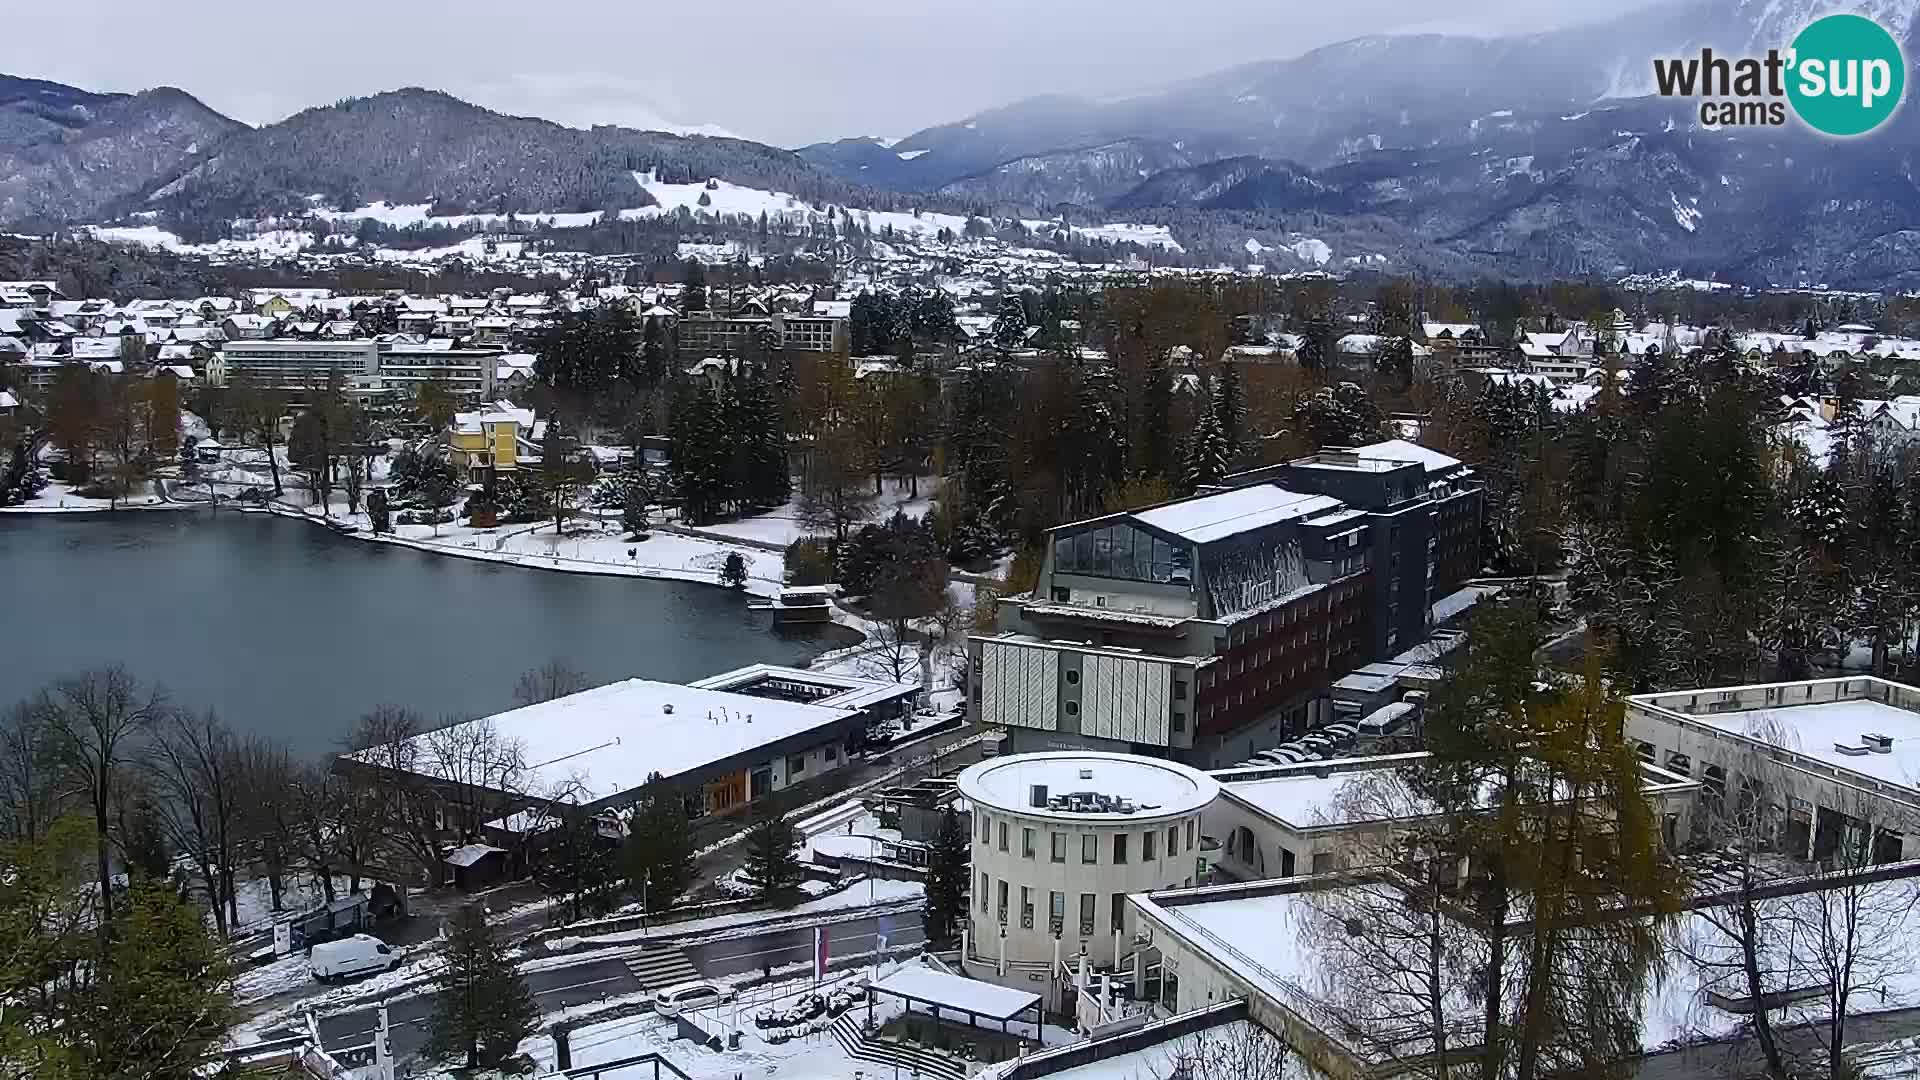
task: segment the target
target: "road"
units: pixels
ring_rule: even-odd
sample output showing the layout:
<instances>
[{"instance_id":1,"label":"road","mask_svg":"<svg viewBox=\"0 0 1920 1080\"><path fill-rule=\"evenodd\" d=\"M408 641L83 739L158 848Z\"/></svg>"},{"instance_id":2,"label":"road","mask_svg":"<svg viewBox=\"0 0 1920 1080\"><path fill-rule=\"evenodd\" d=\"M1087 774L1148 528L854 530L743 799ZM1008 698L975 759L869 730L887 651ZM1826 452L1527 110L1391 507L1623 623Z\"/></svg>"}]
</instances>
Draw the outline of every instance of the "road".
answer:
<instances>
[{"instance_id":1,"label":"road","mask_svg":"<svg viewBox=\"0 0 1920 1080\"><path fill-rule=\"evenodd\" d=\"M684 952L704 976L717 977L751 974L767 969L811 960L814 930L809 927L771 931L748 938L720 940L687 947ZM830 957L868 953L877 947L877 935L885 933L889 948L922 943L925 939L919 911L908 911L828 925Z\"/></svg>"},{"instance_id":2,"label":"road","mask_svg":"<svg viewBox=\"0 0 1920 1080\"><path fill-rule=\"evenodd\" d=\"M809 961L813 951L813 928L775 929L763 933L688 946L682 951L703 976L711 977L751 976L770 968ZM525 976L540 1010L549 1012L632 993L647 988L620 957L601 957L562 967L530 972ZM830 956L844 958L873 951L880 935L885 933L889 948L914 945L925 940L918 911L905 911L829 924ZM422 1050L427 1039L427 1023L439 995L427 993L392 1000L389 1009L392 1048L397 1060ZM377 1008L363 1007L319 1017L318 1024L324 1049L335 1051L371 1044L377 1026ZM291 1028L262 1032L264 1040L295 1034Z\"/></svg>"}]
</instances>

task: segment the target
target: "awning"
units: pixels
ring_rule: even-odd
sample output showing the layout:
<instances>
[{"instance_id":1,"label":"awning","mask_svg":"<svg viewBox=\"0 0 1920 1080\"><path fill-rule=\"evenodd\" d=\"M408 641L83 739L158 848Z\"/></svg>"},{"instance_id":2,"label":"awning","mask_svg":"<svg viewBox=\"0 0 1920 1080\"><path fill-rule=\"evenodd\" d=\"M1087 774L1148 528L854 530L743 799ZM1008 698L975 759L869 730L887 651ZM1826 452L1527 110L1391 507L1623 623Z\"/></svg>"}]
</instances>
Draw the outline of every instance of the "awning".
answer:
<instances>
[{"instance_id":1,"label":"awning","mask_svg":"<svg viewBox=\"0 0 1920 1080\"><path fill-rule=\"evenodd\" d=\"M873 992L888 994L914 1002L996 1020L1009 1020L1039 1005L1040 999L1037 994L938 971L926 966L906 966L870 987Z\"/></svg>"}]
</instances>

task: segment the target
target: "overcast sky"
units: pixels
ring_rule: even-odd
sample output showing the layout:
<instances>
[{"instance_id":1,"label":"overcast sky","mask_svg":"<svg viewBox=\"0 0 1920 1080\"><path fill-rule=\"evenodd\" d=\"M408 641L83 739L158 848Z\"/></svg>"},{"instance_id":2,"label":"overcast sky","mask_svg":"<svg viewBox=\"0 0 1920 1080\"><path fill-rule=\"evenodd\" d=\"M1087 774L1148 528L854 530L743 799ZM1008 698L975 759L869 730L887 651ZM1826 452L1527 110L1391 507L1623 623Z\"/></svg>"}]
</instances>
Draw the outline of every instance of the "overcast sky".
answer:
<instances>
[{"instance_id":1,"label":"overcast sky","mask_svg":"<svg viewBox=\"0 0 1920 1080\"><path fill-rule=\"evenodd\" d=\"M346 0L292 7L226 0L67 0L51 3L3 0L0 72L49 79L97 90L134 90L171 83L250 125L273 122L306 107L409 85L440 89L493 109L574 125L702 126L788 147L848 135L904 136L922 128L1042 92L1115 97L1247 61L1286 57L1350 36L1386 31L1519 32L1589 20L1632 5L1624 0L1596 4L1554 0L1118 0L571 0L559 3L493 0Z\"/></svg>"}]
</instances>

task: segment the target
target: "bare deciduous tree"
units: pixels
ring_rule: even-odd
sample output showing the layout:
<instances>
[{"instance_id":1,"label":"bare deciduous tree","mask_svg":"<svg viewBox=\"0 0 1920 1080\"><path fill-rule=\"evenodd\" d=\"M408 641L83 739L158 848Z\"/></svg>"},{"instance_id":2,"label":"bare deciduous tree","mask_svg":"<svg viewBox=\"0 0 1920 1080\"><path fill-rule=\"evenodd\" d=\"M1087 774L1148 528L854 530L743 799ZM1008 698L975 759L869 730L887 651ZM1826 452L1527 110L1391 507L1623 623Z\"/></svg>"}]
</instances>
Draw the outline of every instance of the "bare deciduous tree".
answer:
<instances>
[{"instance_id":1,"label":"bare deciduous tree","mask_svg":"<svg viewBox=\"0 0 1920 1080\"><path fill-rule=\"evenodd\" d=\"M1805 955L1805 965L1822 991L1817 1025L1825 1045L1824 1069L1832 1080L1851 1076L1844 1052L1850 1017L1864 1002L1885 1003L1897 977L1912 968L1905 929L1920 901L1920 888L1912 878L1883 881L1870 881L1861 873L1875 864L1876 842L1884 832L1911 832L1912 821L1887 819L1889 801L1849 788L1835 817L1840 823L1832 852L1823 851L1822 833L1816 820L1814 847L1836 879L1827 887L1800 893L1790 898L1788 931ZM1820 807L1821 815L1832 813L1828 807Z\"/></svg>"},{"instance_id":2,"label":"bare deciduous tree","mask_svg":"<svg viewBox=\"0 0 1920 1080\"><path fill-rule=\"evenodd\" d=\"M61 804L59 777L49 733L42 719L27 701L15 704L0 723L0 801L0 834L11 840L35 840L45 835L59 815Z\"/></svg>"},{"instance_id":3,"label":"bare deciduous tree","mask_svg":"<svg viewBox=\"0 0 1920 1080\"><path fill-rule=\"evenodd\" d=\"M589 688L593 685L586 675L556 657L538 668L528 670L521 675L514 689L514 700L517 706L526 706L560 698Z\"/></svg>"},{"instance_id":4,"label":"bare deciduous tree","mask_svg":"<svg viewBox=\"0 0 1920 1080\"><path fill-rule=\"evenodd\" d=\"M155 802L169 842L193 863L215 917L216 927L224 938L237 918L234 881L238 849L242 797L237 749L231 734L211 710L199 715L179 713L158 726L145 772L159 797Z\"/></svg>"},{"instance_id":5,"label":"bare deciduous tree","mask_svg":"<svg viewBox=\"0 0 1920 1080\"><path fill-rule=\"evenodd\" d=\"M295 791L296 770L284 745L270 740L255 738L244 743L239 750L241 788L244 793L243 822L250 849L266 871L272 911L282 911L289 870L294 866L300 844Z\"/></svg>"},{"instance_id":6,"label":"bare deciduous tree","mask_svg":"<svg viewBox=\"0 0 1920 1080\"><path fill-rule=\"evenodd\" d=\"M1220 1027L1202 1030L1175 1040L1153 1053L1137 1075L1137 1080L1284 1080L1299 1071L1292 1061L1291 1049L1285 1041L1251 1021L1240 1021Z\"/></svg>"},{"instance_id":7,"label":"bare deciduous tree","mask_svg":"<svg viewBox=\"0 0 1920 1080\"><path fill-rule=\"evenodd\" d=\"M113 905L110 834L118 786L125 782L125 772L140 736L169 711L164 694L158 690L144 693L125 669L112 665L57 681L37 698L32 708L39 723L45 725L54 759L83 795L94 820L101 935L109 933Z\"/></svg>"},{"instance_id":8,"label":"bare deciduous tree","mask_svg":"<svg viewBox=\"0 0 1920 1080\"><path fill-rule=\"evenodd\" d=\"M1457 861L1436 848L1448 830L1427 825L1433 806L1398 769L1355 772L1340 788L1329 811L1329 821L1388 823L1378 828L1349 830L1337 858L1354 875L1338 887L1310 890L1302 896L1316 916L1301 923L1302 944L1316 955L1321 984L1316 998L1345 1027L1384 1059L1400 1062L1406 1074L1446 1078L1463 1068L1448 1055L1479 1044L1481 1025L1473 1007L1473 986L1484 966L1486 938L1447 910L1458 875Z\"/></svg>"}]
</instances>

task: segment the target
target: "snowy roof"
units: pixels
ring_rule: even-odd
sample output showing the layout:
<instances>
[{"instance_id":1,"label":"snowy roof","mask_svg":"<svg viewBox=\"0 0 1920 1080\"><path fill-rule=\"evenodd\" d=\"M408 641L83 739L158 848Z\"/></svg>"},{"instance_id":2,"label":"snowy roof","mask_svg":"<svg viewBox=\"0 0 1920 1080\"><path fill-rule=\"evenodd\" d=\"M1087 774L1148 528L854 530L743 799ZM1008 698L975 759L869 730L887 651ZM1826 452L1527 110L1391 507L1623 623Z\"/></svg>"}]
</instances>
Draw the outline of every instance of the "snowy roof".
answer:
<instances>
[{"instance_id":1,"label":"snowy roof","mask_svg":"<svg viewBox=\"0 0 1920 1080\"><path fill-rule=\"evenodd\" d=\"M1108 821L1171 817L1191 813L1211 803L1220 790L1217 781L1208 775L1176 762L1130 755L1087 751L1058 751L999 757L973 765L961 773L956 783L963 795L976 804L1027 815L1086 821ZM1089 793L1130 801L1134 812L1075 811L1030 805L1034 787L1044 787L1050 797Z\"/></svg>"},{"instance_id":2,"label":"snowy roof","mask_svg":"<svg viewBox=\"0 0 1920 1080\"><path fill-rule=\"evenodd\" d=\"M774 682L785 682L823 689L830 692L812 699L810 703L821 707L854 710L864 709L880 702L916 694L921 688L918 682L900 682L863 678L851 675L768 664L755 664L687 684L695 688L737 692L742 687ZM783 596L802 591L807 587L783 589Z\"/></svg>"},{"instance_id":3,"label":"snowy roof","mask_svg":"<svg viewBox=\"0 0 1920 1080\"><path fill-rule=\"evenodd\" d=\"M1379 349L1384 339L1382 335L1355 333L1342 336L1336 341L1335 346L1340 352L1359 354L1371 354Z\"/></svg>"},{"instance_id":4,"label":"snowy roof","mask_svg":"<svg viewBox=\"0 0 1920 1080\"><path fill-rule=\"evenodd\" d=\"M1420 463L1428 473L1447 472L1458 468L1463 464L1460 460L1439 452L1402 439L1394 439L1352 448L1357 455L1369 459Z\"/></svg>"},{"instance_id":5,"label":"snowy roof","mask_svg":"<svg viewBox=\"0 0 1920 1080\"><path fill-rule=\"evenodd\" d=\"M1149 527L1160 529L1196 543L1208 543L1282 522L1310 516L1341 508L1343 504L1331 496L1297 493L1269 484L1259 484L1189 499L1132 513L1134 518Z\"/></svg>"},{"instance_id":6,"label":"snowy roof","mask_svg":"<svg viewBox=\"0 0 1920 1080\"><path fill-rule=\"evenodd\" d=\"M474 843L456 849L445 856L445 862L456 867L470 867L492 853L506 854L504 849L484 844Z\"/></svg>"},{"instance_id":7,"label":"snowy roof","mask_svg":"<svg viewBox=\"0 0 1920 1080\"><path fill-rule=\"evenodd\" d=\"M942 972L923 965L907 965L873 985L872 990L998 1020L1011 1019L1039 1004L1038 994Z\"/></svg>"},{"instance_id":8,"label":"snowy roof","mask_svg":"<svg viewBox=\"0 0 1920 1080\"><path fill-rule=\"evenodd\" d=\"M813 301L812 306L812 311L815 316L837 318L850 318L852 301L835 300L833 301Z\"/></svg>"},{"instance_id":9,"label":"snowy roof","mask_svg":"<svg viewBox=\"0 0 1920 1080\"><path fill-rule=\"evenodd\" d=\"M1705 711L1724 691L1706 690L1644 695L1629 699L1636 704L1681 714L1692 722L1787 750L1827 766L1911 790L1920 787L1920 712L1858 695L1887 688L1911 701L1920 701L1920 691L1864 677L1780 685L1778 704L1765 707ZM1842 753L1835 744L1858 747L1869 732L1892 738L1890 753ZM1806 703L1791 703L1804 694L1811 700ZM1688 699L1697 698L1701 705L1688 706Z\"/></svg>"},{"instance_id":10,"label":"snowy roof","mask_svg":"<svg viewBox=\"0 0 1920 1080\"><path fill-rule=\"evenodd\" d=\"M1223 795L1296 830L1330 826L1341 826L1382 819L1358 814L1355 806L1341 797L1355 781L1355 773L1350 771L1327 773L1328 762L1314 762L1311 767L1295 774L1232 782L1223 785ZM1369 761L1384 760L1389 763L1375 767L1391 769L1400 756L1389 759L1364 759Z\"/></svg>"},{"instance_id":11,"label":"snowy roof","mask_svg":"<svg viewBox=\"0 0 1920 1080\"><path fill-rule=\"evenodd\" d=\"M1479 328L1476 324L1471 323L1422 322L1422 329L1423 335L1430 339L1445 335L1457 338L1469 332L1478 332Z\"/></svg>"},{"instance_id":12,"label":"snowy roof","mask_svg":"<svg viewBox=\"0 0 1920 1080\"><path fill-rule=\"evenodd\" d=\"M789 737L810 732L855 715L847 710L750 696L642 679L628 679L467 723L490 723L498 738L517 744L527 764L526 781L536 790L554 791L577 782L583 804L609 798L641 786L652 772L671 779ZM431 753L423 736L417 746L423 758ZM431 775L434 767L426 763L419 771Z\"/></svg>"},{"instance_id":13,"label":"snowy roof","mask_svg":"<svg viewBox=\"0 0 1920 1080\"><path fill-rule=\"evenodd\" d=\"M14 394L9 391L0 390L0 409L12 409L18 407L19 403L18 399Z\"/></svg>"}]
</instances>

